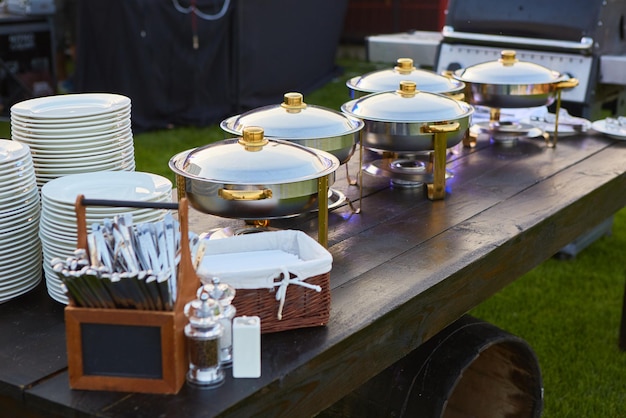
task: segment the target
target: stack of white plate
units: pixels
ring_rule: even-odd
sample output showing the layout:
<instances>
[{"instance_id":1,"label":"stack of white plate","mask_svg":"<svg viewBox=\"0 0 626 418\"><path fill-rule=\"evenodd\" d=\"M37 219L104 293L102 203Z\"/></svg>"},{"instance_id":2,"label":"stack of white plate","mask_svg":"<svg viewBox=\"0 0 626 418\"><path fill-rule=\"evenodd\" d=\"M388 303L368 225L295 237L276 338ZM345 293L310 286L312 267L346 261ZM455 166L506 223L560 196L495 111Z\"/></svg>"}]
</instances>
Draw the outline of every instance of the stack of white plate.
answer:
<instances>
[{"instance_id":1,"label":"stack of white plate","mask_svg":"<svg viewBox=\"0 0 626 418\"><path fill-rule=\"evenodd\" d=\"M131 102L129 98L121 95L105 93L85 93L42 97L19 102L11 107L11 134L13 140L26 144L30 147L38 185L40 187L50 180L66 175L99 171L135 171L134 147L131 126Z\"/></svg>"},{"instance_id":2,"label":"stack of white plate","mask_svg":"<svg viewBox=\"0 0 626 418\"><path fill-rule=\"evenodd\" d=\"M108 173L104 176L100 173L88 173L64 176L50 181L41 188L41 216L39 230L43 251L43 263L48 293L56 301L67 304L67 298L61 289L61 281L52 269L51 260L56 257L63 259L73 256L77 243L76 213L74 208L77 196L82 194L89 199L101 199L126 201L171 202L172 183L166 178L150 173L121 171ZM92 222L102 224L104 219L113 219L116 214L129 213L133 215L133 223L156 222L163 219L167 211L148 208L131 208L88 206L86 210L87 232L91 230Z\"/></svg>"},{"instance_id":3,"label":"stack of white plate","mask_svg":"<svg viewBox=\"0 0 626 418\"><path fill-rule=\"evenodd\" d=\"M0 212L0 302L4 302L29 291L41 281L41 244L37 233L40 215L40 200L31 156L28 146L17 142L4 139L0 139Z\"/></svg>"}]
</instances>

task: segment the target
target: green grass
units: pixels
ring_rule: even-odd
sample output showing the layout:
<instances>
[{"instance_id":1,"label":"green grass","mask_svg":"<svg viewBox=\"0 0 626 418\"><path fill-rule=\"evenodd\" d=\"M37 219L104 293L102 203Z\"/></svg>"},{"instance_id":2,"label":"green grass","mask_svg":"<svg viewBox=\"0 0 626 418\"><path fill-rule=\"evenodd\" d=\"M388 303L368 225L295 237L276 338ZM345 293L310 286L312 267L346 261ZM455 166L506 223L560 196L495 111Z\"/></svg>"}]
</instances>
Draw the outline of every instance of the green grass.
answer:
<instances>
[{"instance_id":1,"label":"green grass","mask_svg":"<svg viewBox=\"0 0 626 418\"><path fill-rule=\"evenodd\" d=\"M626 263L624 259L626 247L626 209L622 209L614 218L612 234L596 241L571 260L549 259L475 309L471 313L525 339L534 349L539 359L544 381L546 417L626 417L626 352L621 352L617 345L626 275Z\"/></svg>"},{"instance_id":2,"label":"green grass","mask_svg":"<svg viewBox=\"0 0 626 418\"><path fill-rule=\"evenodd\" d=\"M626 352L619 351L617 344L626 275L626 208L615 215L612 234L596 241L572 260L549 259L475 309L471 313L525 339L533 347L540 361L545 391L544 416L552 418L578 417L626 418ZM169 159L178 152L223 139L224 135L218 125L202 128L188 127L135 135L135 150L137 170L160 174L174 180L168 166ZM376 69L376 65L352 60L339 60L338 64L345 68L344 74L317 91L305 96L306 103L337 109L348 100L348 92L345 82L348 78ZM8 123L0 123L0 137L9 138L10 132Z\"/></svg>"}]
</instances>

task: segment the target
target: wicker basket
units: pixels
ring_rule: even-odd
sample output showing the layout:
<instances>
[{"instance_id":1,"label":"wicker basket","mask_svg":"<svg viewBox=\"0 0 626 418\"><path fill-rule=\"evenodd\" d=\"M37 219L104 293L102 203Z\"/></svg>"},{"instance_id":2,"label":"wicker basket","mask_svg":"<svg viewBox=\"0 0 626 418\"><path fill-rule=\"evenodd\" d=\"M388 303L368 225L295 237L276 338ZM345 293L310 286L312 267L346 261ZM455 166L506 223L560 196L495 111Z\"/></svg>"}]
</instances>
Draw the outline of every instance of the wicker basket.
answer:
<instances>
[{"instance_id":1,"label":"wicker basket","mask_svg":"<svg viewBox=\"0 0 626 418\"><path fill-rule=\"evenodd\" d=\"M287 291L282 314L282 319L278 319L279 302L275 297L275 292L268 289L238 289L233 303L237 310L237 316L259 316L261 320L261 333L270 333L293 329L326 325L330 315L330 272L309 278L306 282L322 287L321 292L297 286L290 286Z\"/></svg>"},{"instance_id":2,"label":"wicker basket","mask_svg":"<svg viewBox=\"0 0 626 418\"><path fill-rule=\"evenodd\" d=\"M330 253L317 242L300 231L278 231L241 235L222 240L208 240L205 254L212 256L214 260L221 260L225 257L235 257L233 262L218 266L209 263L209 267L205 267L206 258L198 270L198 274L203 282L209 282L212 277L218 277L223 282L230 284L237 290L233 303L237 311L236 316L258 316L261 320L261 333L270 333L300 328L322 326L327 324L330 314L330 272L332 260ZM254 254L258 251L278 249L301 257L301 264L297 262L291 265L273 265L270 261L257 270L243 267L239 261L248 258L246 254ZM276 295L286 274L296 280L287 285L283 300ZM264 277L260 282L255 280Z\"/></svg>"}]
</instances>

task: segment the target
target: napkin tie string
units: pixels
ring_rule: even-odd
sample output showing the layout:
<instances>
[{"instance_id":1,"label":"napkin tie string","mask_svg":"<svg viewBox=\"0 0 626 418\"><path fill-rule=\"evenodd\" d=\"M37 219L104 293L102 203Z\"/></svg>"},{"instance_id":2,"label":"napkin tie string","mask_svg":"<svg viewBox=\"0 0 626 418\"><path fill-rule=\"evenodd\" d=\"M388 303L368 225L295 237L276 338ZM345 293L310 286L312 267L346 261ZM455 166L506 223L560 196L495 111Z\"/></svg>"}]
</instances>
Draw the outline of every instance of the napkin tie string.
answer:
<instances>
[{"instance_id":1,"label":"napkin tie string","mask_svg":"<svg viewBox=\"0 0 626 418\"><path fill-rule=\"evenodd\" d=\"M278 289L276 293L276 298L279 302L279 307L277 315L278 320L282 320L282 314L286 296L287 287L291 284L302 286L306 288L321 292L322 288L318 285L313 285L308 283L294 274L295 277L292 278L290 272L283 266L280 267L283 278L280 282L274 282L274 286L278 286Z\"/></svg>"}]
</instances>

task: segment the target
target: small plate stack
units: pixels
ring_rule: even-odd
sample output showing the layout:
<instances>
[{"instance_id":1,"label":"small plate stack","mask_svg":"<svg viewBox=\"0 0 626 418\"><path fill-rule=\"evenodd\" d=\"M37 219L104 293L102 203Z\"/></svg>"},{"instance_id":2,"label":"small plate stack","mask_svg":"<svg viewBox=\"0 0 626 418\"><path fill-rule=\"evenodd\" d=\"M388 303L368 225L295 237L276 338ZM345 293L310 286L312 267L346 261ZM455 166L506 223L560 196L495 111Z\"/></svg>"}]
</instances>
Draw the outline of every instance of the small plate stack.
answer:
<instances>
[{"instance_id":1,"label":"small plate stack","mask_svg":"<svg viewBox=\"0 0 626 418\"><path fill-rule=\"evenodd\" d=\"M11 134L13 140L26 144L30 147L36 174L37 184L40 188L49 181L58 177L73 174L100 171L134 171L135 165L133 137L131 127L131 102L129 98L121 95L105 93L84 93L41 97L20 102L11 107Z\"/></svg>"},{"instance_id":2,"label":"small plate stack","mask_svg":"<svg viewBox=\"0 0 626 418\"><path fill-rule=\"evenodd\" d=\"M31 156L28 146L10 140L0 139L0 177L2 181L0 185L0 217L2 221L0 225L0 303L11 299L25 293L35 287L41 281L41 244L37 233L40 216L40 200Z\"/></svg>"},{"instance_id":3,"label":"small plate stack","mask_svg":"<svg viewBox=\"0 0 626 418\"><path fill-rule=\"evenodd\" d=\"M61 281L52 269L51 260L57 257L64 260L68 257L73 256L77 243L76 213L74 208L77 196L81 194L90 199L156 202L172 202L172 182L165 178L151 173L121 171L108 173L104 176L100 173L89 173L69 175L49 181L41 188L41 216L39 234L43 249L43 263L48 293L52 298L61 303L67 304L68 300L61 287ZM116 214L131 213L135 224L146 222L158 222L164 218L166 211L152 208L130 208L89 206L86 209L87 232L91 232L91 223L102 224L105 219L113 219Z\"/></svg>"}]
</instances>

